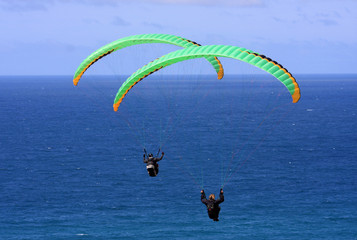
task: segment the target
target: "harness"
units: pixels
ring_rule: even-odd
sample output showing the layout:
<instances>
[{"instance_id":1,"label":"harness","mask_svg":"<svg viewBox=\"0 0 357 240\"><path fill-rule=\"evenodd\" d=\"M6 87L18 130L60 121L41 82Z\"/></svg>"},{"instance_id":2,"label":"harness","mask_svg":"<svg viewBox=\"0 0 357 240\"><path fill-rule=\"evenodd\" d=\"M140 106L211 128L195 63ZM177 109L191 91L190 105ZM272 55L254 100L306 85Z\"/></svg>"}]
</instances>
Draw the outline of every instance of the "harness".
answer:
<instances>
[{"instance_id":1,"label":"harness","mask_svg":"<svg viewBox=\"0 0 357 240\"><path fill-rule=\"evenodd\" d=\"M215 208L213 203L210 203L205 206L207 206L207 210L210 212L212 212Z\"/></svg>"}]
</instances>

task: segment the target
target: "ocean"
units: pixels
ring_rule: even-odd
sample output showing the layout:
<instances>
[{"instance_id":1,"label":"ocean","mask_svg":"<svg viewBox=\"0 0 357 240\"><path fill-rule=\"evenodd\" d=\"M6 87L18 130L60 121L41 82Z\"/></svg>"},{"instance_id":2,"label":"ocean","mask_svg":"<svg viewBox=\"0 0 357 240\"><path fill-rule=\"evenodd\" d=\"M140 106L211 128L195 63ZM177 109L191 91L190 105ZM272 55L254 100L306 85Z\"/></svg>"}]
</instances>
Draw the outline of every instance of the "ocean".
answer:
<instances>
[{"instance_id":1,"label":"ocean","mask_svg":"<svg viewBox=\"0 0 357 240\"><path fill-rule=\"evenodd\" d=\"M295 75L301 89L301 100L295 104L282 84L266 76L229 76L219 81L213 76L153 76L134 87L125 98L117 113L112 110L114 95L125 77L89 76L74 87L71 76L0 76L0 239L237 239L311 240L315 239L350 240L357 239L357 75L337 75ZM200 190L218 195L220 187L224 188L225 201L221 204L220 221L214 222L208 218L206 209L200 200ZM158 176L154 178L148 177L143 160L144 148L149 152L165 151Z\"/></svg>"}]
</instances>

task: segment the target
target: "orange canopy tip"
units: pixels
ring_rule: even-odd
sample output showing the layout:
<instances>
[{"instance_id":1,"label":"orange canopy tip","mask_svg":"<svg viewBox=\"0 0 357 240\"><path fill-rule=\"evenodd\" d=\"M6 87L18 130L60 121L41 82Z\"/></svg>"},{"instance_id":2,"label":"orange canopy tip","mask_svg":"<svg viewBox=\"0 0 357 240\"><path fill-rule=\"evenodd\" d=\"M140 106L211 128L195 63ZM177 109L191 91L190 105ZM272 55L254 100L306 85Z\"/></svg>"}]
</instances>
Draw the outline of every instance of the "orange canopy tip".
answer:
<instances>
[{"instance_id":1,"label":"orange canopy tip","mask_svg":"<svg viewBox=\"0 0 357 240\"><path fill-rule=\"evenodd\" d=\"M214 57L218 64L219 65L219 69L217 73L218 77L219 80L223 78L224 74L224 70L222 65L219 59L215 56Z\"/></svg>"},{"instance_id":2,"label":"orange canopy tip","mask_svg":"<svg viewBox=\"0 0 357 240\"><path fill-rule=\"evenodd\" d=\"M120 104L117 103L113 104L113 107L114 111L117 111L119 106L119 105Z\"/></svg>"},{"instance_id":3,"label":"orange canopy tip","mask_svg":"<svg viewBox=\"0 0 357 240\"><path fill-rule=\"evenodd\" d=\"M296 89L293 95L292 94L293 102L293 103L297 103L299 100L301 96L300 93L299 89Z\"/></svg>"},{"instance_id":4,"label":"orange canopy tip","mask_svg":"<svg viewBox=\"0 0 357 240\"><path fill-rule=\"evenodd\" d=\"M221 80L223 77L224 75L222 70L222 72L220 71L217 76L218 80Z\"/></svg>"},{"instance_id":5,"label":"orange canopy tip","mask_svg":"<svg viewBox=\"0 0 357 240\"><path fill-rule=\"evenodd\" d=\"M73 79L73 83L76 87L77 86L80 79L83 73L81 74L80 74L74 78Z\"/></svg>"},{"instance_id":6,"label":"orange canopy tip","mask_svg":"<svg viewBox=\"0 0 357 240\"><path fill-rule=\"evenodd\" d=\"M224 71L222 65L220 65L220 68L218 73L216 74L218 74L218 78L219 80L223 78L224 74Z\"/></svg>"}]
</instances>

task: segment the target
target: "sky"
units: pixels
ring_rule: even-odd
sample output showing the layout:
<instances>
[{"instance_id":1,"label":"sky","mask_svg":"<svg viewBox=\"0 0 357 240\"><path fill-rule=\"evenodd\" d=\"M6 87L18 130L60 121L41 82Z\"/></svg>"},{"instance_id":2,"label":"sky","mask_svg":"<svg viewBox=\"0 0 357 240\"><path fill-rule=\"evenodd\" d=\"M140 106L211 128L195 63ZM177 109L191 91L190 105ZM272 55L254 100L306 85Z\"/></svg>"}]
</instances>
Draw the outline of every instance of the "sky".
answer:
<instances>
[{"instance_id":1,"label":"sky","mask_svg":"<svg viewBox=\"0 0 357 240\"><path fill-rule=\"evenodd\" d=\"M357 73L356 61L357 45L357 0L352 0L0 0L0 75L73 75L79 64L90 54L104 45L120 38L132 35L152 33L164 33L176 35L189 39L204 45L215 44L232 45L246 48L265 55L280 63L292 73L301 74L319 73L324 74ZM135 65L135 59L140 53L130 55L130 49L122 55ZM148 51L141 54L148 54L153 59L160 57L162 52L157 53ZM108 73L100 70L94 73ZM169 48L174 51L180 48ZM133 47L132 51L139 51Z\"/></svg>"}]
</instances>

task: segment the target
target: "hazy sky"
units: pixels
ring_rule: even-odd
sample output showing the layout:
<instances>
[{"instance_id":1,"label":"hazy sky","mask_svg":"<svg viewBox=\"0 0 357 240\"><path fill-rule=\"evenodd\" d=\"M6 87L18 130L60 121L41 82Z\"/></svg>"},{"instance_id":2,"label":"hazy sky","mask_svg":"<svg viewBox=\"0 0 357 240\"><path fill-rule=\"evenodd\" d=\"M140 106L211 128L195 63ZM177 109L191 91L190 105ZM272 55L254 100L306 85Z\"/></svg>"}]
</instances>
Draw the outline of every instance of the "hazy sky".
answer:
<instances>
[{"instance_id":1,"label":"hazy sky","mask_svg":"<svg viewBox=\"0 0 357 240\"><path fill-rule=\"evenodd\" d=\"M193 40L203 45L210 44L228 44L247 48L268 56L279 62L293 73L357 73L357 0L351 0L156 0L0 0L0 51L1 55L0 66L0 75L73 75L80 62L98 48L114 40L131 35L149 33L165 33L177 35Z\"/></svg>"}]
</instances>

